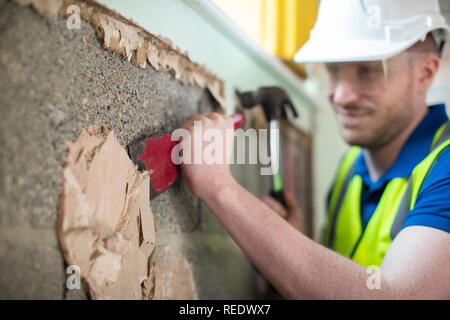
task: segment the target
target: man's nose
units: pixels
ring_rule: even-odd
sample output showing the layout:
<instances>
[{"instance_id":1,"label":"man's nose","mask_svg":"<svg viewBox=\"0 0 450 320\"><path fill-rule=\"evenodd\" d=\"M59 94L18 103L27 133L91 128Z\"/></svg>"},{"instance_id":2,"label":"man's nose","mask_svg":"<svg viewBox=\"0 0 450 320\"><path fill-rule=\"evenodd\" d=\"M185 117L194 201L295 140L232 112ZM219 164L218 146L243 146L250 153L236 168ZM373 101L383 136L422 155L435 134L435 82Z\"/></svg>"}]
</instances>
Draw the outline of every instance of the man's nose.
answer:
<instances>
[{"instance_id":1,"label":"man's nose","mask_svg":"<svg viewBox=\"0 0 450 320\"><path fill-rule=\"evenodd\" d=\"M331 94L330 98L332 103L339 105L345 105L352 104L358 101L360 95L356 87L349 82L344 80L341 80L343 81L339 81L335 86L334 89L331 93Z\"/></svg>"}]
</instances>

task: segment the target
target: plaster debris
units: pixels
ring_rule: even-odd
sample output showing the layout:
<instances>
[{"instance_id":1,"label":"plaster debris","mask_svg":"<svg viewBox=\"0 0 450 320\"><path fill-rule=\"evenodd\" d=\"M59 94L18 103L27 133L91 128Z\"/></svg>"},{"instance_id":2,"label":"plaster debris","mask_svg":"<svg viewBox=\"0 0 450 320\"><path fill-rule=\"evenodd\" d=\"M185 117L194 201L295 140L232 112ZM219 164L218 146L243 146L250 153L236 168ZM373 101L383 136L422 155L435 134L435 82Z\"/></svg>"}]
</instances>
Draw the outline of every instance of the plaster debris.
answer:
<instances>
[{"instance_id":1,"label":"plaster debris","mask_svg":"<svg viewBox=\"0 0 450 320\"><path fill-rule=\"evenodd\" d=\"M148 172L140 173L128 157L126 151L118 142L113 132L99 126L92 126L82 131L76 142L68 142L67 166L63 169L63 183L59 208L58 234L62 250L68 265L78 265L90 295L94 299L135 299L150 298L146 290L144 293L141 284L145 281L146 287L151 287L155 277L148 278L151 273L150 259L155 247L155 225L149 202L149 179Z\"/></svg>"},{"instance_id":2,"label":"plaster debris","mask_svg":"<svg viewBox=\"0 0 450 320\"><path fill-rule=\"evenodd\" d=\"M125 18L115 11L110 9L94 0L15 0L18 4L26 5L31 4L40 13L48 17L55 16L60 9L66 15L66 8L71 5L79 5L82 19L91 24L96 30L97 34L102 41L103 47L119 54L135 65L144 68L150 66L159 71L173 71L176 79L187 85L196 85L203 89L208 89L223 109L225 108L225 83L203 65L190 61L187 51L181 52L180 48L174 46L170 40L161 36L152 34L134 22Z\"/></svg>"}]
</instances>

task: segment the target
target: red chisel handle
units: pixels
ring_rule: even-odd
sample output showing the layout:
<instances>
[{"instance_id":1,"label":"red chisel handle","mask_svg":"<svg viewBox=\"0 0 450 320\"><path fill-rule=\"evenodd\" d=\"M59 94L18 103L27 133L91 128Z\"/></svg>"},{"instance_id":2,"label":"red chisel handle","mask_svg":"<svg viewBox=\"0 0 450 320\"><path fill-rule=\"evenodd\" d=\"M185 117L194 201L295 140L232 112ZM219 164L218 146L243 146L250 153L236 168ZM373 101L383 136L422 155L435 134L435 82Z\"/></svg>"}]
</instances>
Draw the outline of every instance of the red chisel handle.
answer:
<instances>
[{"instance_id":1,"label":"red chisel handle","mask_svg":"<svg viewBox=\"0 0 450 320\"><path fill-rule=\"evenodd\" d=\"M178 175L178 166L171 161L171 153L173 149L178 143L178 141L171 141L171 134L165 134L163 135L157 135L152 137L148 137L129 147L130 156L136 164L137 163L141 162L145 169L151 172L151 185L155 192L153 192L151 198L152 198L157 194L162 192L173 184ZM240 112L231 116L234 124L234 130L236 130L245 124L245 118L244 113Z\"/></svg>"},{"instance_id":2,"label":"red chisel handle","mask_svg":"<svg viewBox=\"0 0 450 320\"><path fill-rule=\"evenodd\" d=\"M244 125L245 121L245 117L244 113L240 112L237 113L231 116L232 119L234 124L234 130L236 130L240 128Z\"/></svg>"}]
</instances>

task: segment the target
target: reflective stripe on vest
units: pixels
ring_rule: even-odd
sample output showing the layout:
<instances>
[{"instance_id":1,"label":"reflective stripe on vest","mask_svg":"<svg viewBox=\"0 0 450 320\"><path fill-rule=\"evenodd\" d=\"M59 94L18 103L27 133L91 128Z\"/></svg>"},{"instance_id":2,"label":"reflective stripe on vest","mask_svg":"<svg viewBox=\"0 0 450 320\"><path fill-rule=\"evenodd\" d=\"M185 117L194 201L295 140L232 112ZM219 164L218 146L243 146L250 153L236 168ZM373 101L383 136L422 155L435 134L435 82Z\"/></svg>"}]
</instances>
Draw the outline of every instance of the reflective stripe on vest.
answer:
<instances>
[{"instance_id":1,"label":"reflective stripe on vest","mask_svg":"<svg viewBox=\"0 0 450 320\"><path fill-rule=\"evenodd\" d=\"M337 252L364 266L380 265L391 243L402 227L406 214L412 209L423 182L443 150L450 145L450 121L442 125L436 133L432 143L431 151L424 160L415 167L410 177L392 179L387 185L375 210L366 227L362 230L360 203L363 183L361 177L353 174L355 161L360 153L360 148L354 147L345 155L337 174L332 191L328 209L328 219L323 232L322 243Z\"/></svg>"}]
</instances>

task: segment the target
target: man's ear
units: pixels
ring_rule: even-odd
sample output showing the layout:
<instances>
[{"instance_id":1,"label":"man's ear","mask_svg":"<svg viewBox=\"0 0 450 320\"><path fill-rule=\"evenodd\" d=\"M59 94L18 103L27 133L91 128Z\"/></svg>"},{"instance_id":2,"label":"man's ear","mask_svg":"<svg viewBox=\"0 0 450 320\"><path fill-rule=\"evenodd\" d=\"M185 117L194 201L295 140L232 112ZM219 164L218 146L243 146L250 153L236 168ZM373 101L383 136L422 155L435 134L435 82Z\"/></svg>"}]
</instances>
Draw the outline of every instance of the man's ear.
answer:
<instances>
[{"instance_id":1,"label":"man's ear","mask_svg":"<svg viewBox=\"0 0 450 320\"><path fill-rule=\"evenodd\" d=\"M418 81L420 93L426 93L428 89L432 84L435 77L439 69L440 61L439 57L433 54L429 54L419 61L418 69L419 75Z\"/></svg>"}]
</instances>

